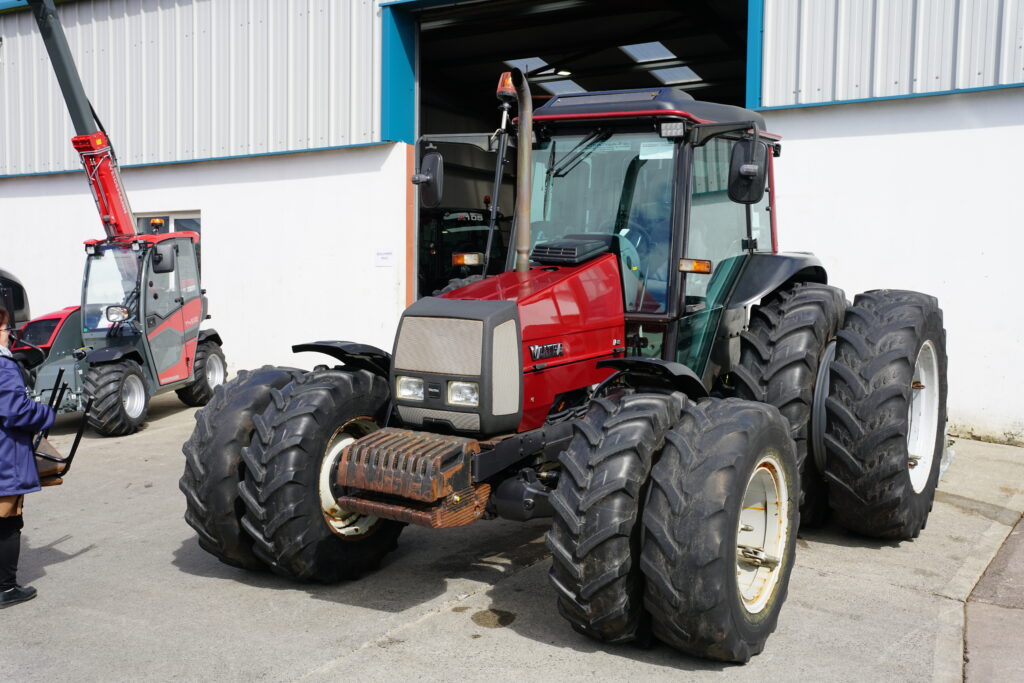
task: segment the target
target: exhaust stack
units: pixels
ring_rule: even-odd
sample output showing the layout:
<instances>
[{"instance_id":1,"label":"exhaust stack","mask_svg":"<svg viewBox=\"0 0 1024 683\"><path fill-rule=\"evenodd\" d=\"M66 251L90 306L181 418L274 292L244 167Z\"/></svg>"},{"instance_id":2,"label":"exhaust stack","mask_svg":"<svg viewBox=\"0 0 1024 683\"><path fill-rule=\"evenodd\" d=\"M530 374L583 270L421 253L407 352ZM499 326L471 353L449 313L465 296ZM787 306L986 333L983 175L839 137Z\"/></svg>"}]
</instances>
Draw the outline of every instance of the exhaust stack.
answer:
<instances>
[{"instance_id":1,"label":"exhaust stack","mask_svg":"<svg viewBox=\"0 0 1024 683\"><path fill-rule=\"evenodd\" d=\"M531 222L530 217L531 205L532 165L532 98L528 82L521 70L513 68L511 76L518 101L517 183L514 232L516 236L516 253L515 272L526 273L529 269L529 255L531 240Z\"/></svg>"}]
</instances>

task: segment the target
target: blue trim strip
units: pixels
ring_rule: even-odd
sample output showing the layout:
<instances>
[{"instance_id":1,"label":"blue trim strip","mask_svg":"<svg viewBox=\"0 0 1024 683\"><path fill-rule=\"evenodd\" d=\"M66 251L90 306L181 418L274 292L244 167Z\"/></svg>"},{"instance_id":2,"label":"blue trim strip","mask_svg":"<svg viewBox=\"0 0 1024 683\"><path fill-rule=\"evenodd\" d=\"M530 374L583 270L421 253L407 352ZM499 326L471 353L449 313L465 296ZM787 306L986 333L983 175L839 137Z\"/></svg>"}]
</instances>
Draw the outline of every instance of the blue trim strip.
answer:
<instances>
[{"instance_id":1,"label":"blue trim strip","mask_svg":"<svg viewBox=\"0 0 1024 683\"><path fill-rule=\"evenodd\" d=\"M968 93L1024 87L1024 82L951 90L879 97L844 100L763 107L752 107L759 111L767 111L828 106L894 100Z\"/></svg>"},{"instance_id":2,"label":"blue trim strip","mask_svg":"<svg viewBox=\"0 0 1024 683\"><path fill-rule=\"evenodd\" d=\"M747 36L746 75L746 89L745 99L747 109L756 109L760 107L761 99L763 60L764 0L748 0Z\"/></svg>"},{"instance_id":3,"label":"blue trim strip","mask_svg":"<svg viewBox=\"0 0 1024 683\"><path fill-rule=\"evenodd\" d=\"M28 7L27 0L0 0L0 11L3 11L11 9L19 8L19 9Z\"/></svg>"},{"instance_id":4,"label":"blue trim strip","mask_svg":"<svg viewBox=\"0 0 1024 683\"><path fill-rule=\"evenodd\" d=\"M382 13L382 73L381 96L381 136L383 140L398 141L413 144L415 140L415 57L416 23L409 11L385 6Z\"/></svg>"},{"instance_id":5,"label":"blue trim strip","mask_svg":"<svg viewBox=\"0 0 1024 683\"><path fill-rule=\"evenodd\" d=\"M160 166L164 166L243 159L257 157L278 156L302 153L330 151L382 146L389 144L386 140L380 142L360 143L356 144L274 152L248 154L220 157L211 157L205 158L125 165L121 166L122 169L129 169ZM71 169L69 170L0 175L0 182L4 179L78 173L82 172L82 169Z\"/></svg>"}]
</instances>

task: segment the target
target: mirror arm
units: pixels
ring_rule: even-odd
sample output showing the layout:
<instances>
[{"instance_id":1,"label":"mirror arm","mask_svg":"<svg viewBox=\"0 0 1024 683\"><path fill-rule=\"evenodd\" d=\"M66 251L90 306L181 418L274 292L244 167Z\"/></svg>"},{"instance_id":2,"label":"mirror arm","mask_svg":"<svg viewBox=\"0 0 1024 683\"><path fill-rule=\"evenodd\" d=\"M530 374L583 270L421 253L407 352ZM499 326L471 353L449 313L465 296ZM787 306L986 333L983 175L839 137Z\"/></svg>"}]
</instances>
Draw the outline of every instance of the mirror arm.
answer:
<instances>
[{"instance_id":1,"label":"mirror arm","mask_svg":"<svg viewBox=\"0 0 1024 683\"><path fill-rule=\"evenodd\" d=\"M750 152L750 157L748 163L741 165L740 170L740 174L745 177L751 178L755 178L758 174L760 170L757 160L757 151L760 137L759 130L759 126L756 121L752 122L753 134L753 140Z\"/></svg>"}]
</instances>

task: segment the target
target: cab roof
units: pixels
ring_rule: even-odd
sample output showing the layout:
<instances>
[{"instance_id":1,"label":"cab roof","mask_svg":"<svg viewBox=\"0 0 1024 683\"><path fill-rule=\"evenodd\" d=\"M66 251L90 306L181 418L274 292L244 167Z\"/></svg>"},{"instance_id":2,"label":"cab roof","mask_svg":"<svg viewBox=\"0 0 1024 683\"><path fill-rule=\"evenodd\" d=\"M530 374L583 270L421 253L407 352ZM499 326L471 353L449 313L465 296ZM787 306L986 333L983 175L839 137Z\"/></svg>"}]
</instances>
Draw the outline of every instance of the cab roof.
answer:
<instances>
[{"instance_id":1,"label":"cab roof","mask_svg":"<svg viewBox=\"0 0 1024 683\"><path fill-rule=\"evenodd\" d=\"M689 94L672 86L637 89L574 93L556 95L534 111L534 120L572 119L641 116L677 116L699 123L737 123L755 121L763 132L765 125L764 119L759 113L740 107L696 100Z\"/></svg>"}]
</instances>

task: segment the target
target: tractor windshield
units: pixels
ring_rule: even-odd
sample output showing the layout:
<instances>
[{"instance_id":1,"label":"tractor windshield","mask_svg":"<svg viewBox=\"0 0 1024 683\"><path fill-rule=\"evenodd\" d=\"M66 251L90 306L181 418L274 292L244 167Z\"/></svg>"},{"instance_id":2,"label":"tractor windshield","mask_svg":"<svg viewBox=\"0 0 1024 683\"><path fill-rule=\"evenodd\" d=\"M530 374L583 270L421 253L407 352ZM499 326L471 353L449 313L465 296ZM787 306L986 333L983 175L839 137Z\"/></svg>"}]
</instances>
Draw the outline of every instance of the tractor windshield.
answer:
<instances>
[{"instance_id":1,"label":"tractor windshield","mask_svg":"<svg viewBox=\"0 0 1024 683\"><path fill-rule=\"evenodd\" d=\"M670 253L672 189L677 145L651 132L628 133L596 128L579 134L554 136L535 145L531 209L532 244L587 234L612 235L621 260L626 310L648 313L664 312L666 308Z\"/></svg>"},{"instance_id":2,"label":"tractor windshield","mask_svg":"<svg viewBox=\"0 0 1024 683\"><path fill-rule=\"evenodd\" d=\"M116 246L99 246L95 254L90 254L87 260L82 311L83 327L85 331L106 330L115 324L107 320L105 313L108 306L123 306L129 308L133 313L137 311L138 284L142 251L133 251L129 248Z\"/></svg>"}]
</instances>

